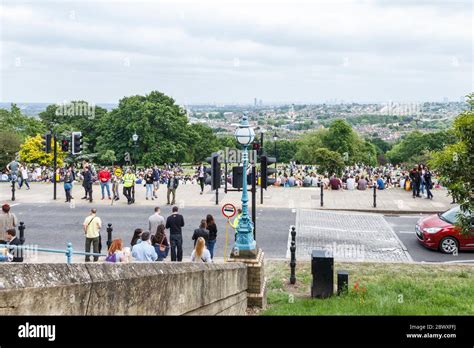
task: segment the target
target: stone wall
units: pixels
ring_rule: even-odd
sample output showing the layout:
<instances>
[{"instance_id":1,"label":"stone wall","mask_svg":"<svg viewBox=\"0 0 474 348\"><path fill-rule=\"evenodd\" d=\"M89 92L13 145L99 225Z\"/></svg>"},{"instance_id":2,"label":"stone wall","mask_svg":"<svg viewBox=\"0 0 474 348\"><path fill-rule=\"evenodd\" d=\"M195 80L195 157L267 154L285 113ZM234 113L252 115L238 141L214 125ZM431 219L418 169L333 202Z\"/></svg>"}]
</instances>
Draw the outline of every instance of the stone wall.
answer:
<instances>
[{"instance_id":1,"label":"stone wall","mask_svg":"<svg viewBox=\"0 0 474 348\"><path fill-rule=\"evenodd\" d=\"M170 263L155 262L151 263L112 264L106 263L66 264L0 264L0 315L243 315L247 306L247 266L241 263L212 264Z\"/></svg>"}]
</instances>

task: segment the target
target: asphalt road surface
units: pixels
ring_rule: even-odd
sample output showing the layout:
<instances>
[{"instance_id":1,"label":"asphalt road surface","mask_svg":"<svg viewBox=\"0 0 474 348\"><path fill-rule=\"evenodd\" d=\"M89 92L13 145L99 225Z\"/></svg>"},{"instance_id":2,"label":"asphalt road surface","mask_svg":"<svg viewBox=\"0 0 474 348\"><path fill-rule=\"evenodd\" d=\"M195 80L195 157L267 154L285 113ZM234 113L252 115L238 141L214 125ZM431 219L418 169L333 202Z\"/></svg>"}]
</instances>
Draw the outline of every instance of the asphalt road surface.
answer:
<instances>
[{"instance_id":1,"label":"asphalt road surface","mask_svg":"<svg viewBox=\"0 0 474 348\"><path fill-rule=\"evenodd\" d=\"M24 221L26 226L26 243L48 248L65 249L68 242L72 242L74 250L84 251L84 238L82 230L82 222L89 212L89 206L82 206L72 209L66 204L22 204L14 205L12 209L20 221ZM263 208L257 209L257 243L264 251L267 258L285 258L287 254L289 227L296 224L296 211L291 209ZM407 249L414 262L474 262L474 251L460 251L458 256L448 255L427 249L418 243L414 230L414 225L421 215L383 216ZM102 219L104 225L102 235L104 246L106 238L105 230L107 223L112 223L114 229L112 238L122 238L126 246L129 244L135 228L148 229L148 218L153 212L152 207L140 206L100 206L97 213ZM193 247L192 236L194 229L198 227L200 220L210 213L215 217L218 228L218 238L215 251L217 257L223 257L226 238L225 227L225 218L221 215L220 207L187 207L180 209L180 213L185 217L185 226L183 230L184 248L184 259L189 258ZM234 231L229 227L227 254L229 254L234 242ZM162 206L162 215L166 218L171 212L171 206Z\"/></svg>"}]
</instances>

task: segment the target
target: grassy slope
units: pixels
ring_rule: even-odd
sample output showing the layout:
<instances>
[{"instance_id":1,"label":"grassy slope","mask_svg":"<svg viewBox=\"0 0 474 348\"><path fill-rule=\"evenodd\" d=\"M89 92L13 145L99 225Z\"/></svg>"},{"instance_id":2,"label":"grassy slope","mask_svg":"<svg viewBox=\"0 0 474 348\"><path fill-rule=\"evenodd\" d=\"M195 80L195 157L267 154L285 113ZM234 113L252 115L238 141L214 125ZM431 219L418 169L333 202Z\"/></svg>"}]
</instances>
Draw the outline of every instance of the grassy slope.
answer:
<instances>
[{"instance_id":1,"label":"grassy slope","mask_svg":"<svg viewBox=\"0 0 474 348\"><path fill-rule=\"evenodd\" d=\"M268 309L260 313L264 315L474 315L474 266L468 265L430 265L408 264L366 263L337 263L334 271L345 269L349 271L349 290L348 294L327 299L310 299L311 267L309 262L297 262L297 283L293 286L289 284L289 263L282 261L267 261L266 272L268 291ZM353 290L355 282L359 283L359 289L366 288L366 292Z\"/></svg>"}]
</instances>

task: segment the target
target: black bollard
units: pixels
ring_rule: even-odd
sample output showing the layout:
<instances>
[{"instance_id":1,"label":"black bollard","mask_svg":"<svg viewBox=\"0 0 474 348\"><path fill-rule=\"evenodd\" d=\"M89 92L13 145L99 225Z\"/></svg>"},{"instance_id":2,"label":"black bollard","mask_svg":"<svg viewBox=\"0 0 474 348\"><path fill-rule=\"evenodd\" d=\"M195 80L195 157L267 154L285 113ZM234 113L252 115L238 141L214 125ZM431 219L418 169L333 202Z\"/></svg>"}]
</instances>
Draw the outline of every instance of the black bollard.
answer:
<instances>
[{"instance_id":1,"label":"black bollard","mask_svg":"<svg viewBox=\"0 0 474 348\"><path fill-rule=\"evenodd\" d=\"M25 228L24 222L20 222L18 227L20 236L20 241L21 245L23 245L25 241L25 238L24 233L26 226Z\"/></svg>"},{"instance_id":2,"label":"black bollard","mask_svg":"<svg viewBox=\"0 0 474 348\"><path fill-rule=\"evenodd\" d=\"M323 207L323 198L324 194L323 192L324 186L322 182L320 184L320 191L321 189L320 198L320 206Z\"/></svg>"},{"instance_id":3,"label":"black bollard","mask_svg":"<svg viewBox=\"0 0 474 348\"><path fill-rule=\"evenodd\" d=\"M376 198L377 186L378 185L374 184L374 189L373 198L374 198L373 205L375 209L376 207Z\"/></svg>"},{"instance_id":4,"label":"black bollard","mask_svg":"<svg viewBox=\"0 0 474 348\"><path fill-rule=\"evenodd\" d=\"M113 230L112 225L111 223L108 223L108 226L106 230L107 232L107 247L109 250L112 243L112 234Z\"/></svg>"},{"instance_id":5,"label":"black bollard","mask_svg":"<svg viewBox=\"0 0 474 348\"><path fill-rule=\"evenodd\" d=\"M13 176L12 178L12 185L11 189L12 193L12 197L11 200L14 201L15 201L15 186L16 180L13 179Z\"/></svg>"},{"instance_id":6,"label":"black bollard","mask_svg":"<svg viewBox=\"0 0 474 348\"><path fill-rule=\"evenodd\" d=\"M296 241L295 239L296 235L296 231L294 226L292 226L291 236L292 238L290 250L291 254L290 269L291 269L290 280L290 284L295 284L296 282L295 267L296 269L296 254L295 256L296 248Z\"/></svg>"}]
</instances>

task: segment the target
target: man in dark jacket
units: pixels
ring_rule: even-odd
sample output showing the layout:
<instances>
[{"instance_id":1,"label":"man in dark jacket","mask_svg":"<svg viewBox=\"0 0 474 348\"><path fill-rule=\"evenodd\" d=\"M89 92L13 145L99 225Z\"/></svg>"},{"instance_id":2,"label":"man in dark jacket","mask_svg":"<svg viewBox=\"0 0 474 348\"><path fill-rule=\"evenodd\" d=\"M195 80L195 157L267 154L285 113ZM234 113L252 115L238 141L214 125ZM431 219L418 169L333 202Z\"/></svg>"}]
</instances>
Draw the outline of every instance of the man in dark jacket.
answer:
<instances>
[{"instance_id":1,"label":"man in dark jacket","mask_svg":"<svg viewBox=\"0 0 474 348\"><path fill-rule=\"evenodd\" d=\"M420 197L420 188L421 178L420 173L416 167L414 167L412 171L411 170L409 176L411 181L413 193L413 198L418 197Z\"/></svg>"},{"instance_id":2,"label":"man in dark jacket","mask_svg":"<svg viewBox=\"0 0 474 348\"><path fill-rule=\"evenodd\" d=\"M193 237L192 235L192 240L194 240L194 245L195 247L198 238L201 237L205 240L206 246L207 248L208 246L209 234L209 230L207 230L207 224L205 219L202 219L199 228L194 230Z\"/></svg>"},{"instance_id":3,"label":"man in dark jacket","mask_svg":"<svg viewBox=\"0 0 474 348\"><path fill-rule=\"evenodd\" d=\"M86 196L81 199L89 199L90 202L94 201L93 200L92 195L93 179L92 172L89 165L88 165L84 168L83 175L83 186L85 190L86 194L84 195Z\"/></svg>"},{"instance_id":4,"label":"man in dark jacket","mask_svg":"<svg viewBox=\"0 0 474 348\"><path fill-rule=\"evenodd\" d=\"M428 168L426 166L425 171L424 178L425 182L425 186L427 191L427 199L432 199L433 197L431 190L433 186L432 181L432 174Z\"/></svg>"},{"instance_id":5,"label":"man in dark jacket","mask_svg":"<svg viewBox=\"0 0 474 348\"><path fill-rule=\"evenodd\" d=\"M184 227L184 219L182 215L178 214L178 207L174 206L172 209L172 215L168 216L165 227L170 230L171 257L171 261L182 261L183 250L182 247L182 227Z\"/></svg>"},{"instance_id":6,"label":"man in dark jacket","mask_svg":"<svg viewBox=\"0 0 474 348\"><path fill-rule=\"evenodd\" d=\"M16 237L16 233L15 229L10 229L6 231L7 235L6 234L7 241L7 245L17 246L21 246L21 241ZM12 262L23 262L23 250L21 249L14 248L10 248L9 251L13 256L13 258Z\"/></svg>"}]
</instances>

